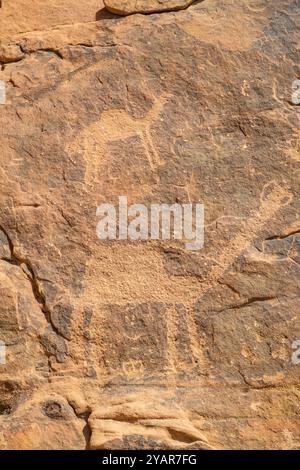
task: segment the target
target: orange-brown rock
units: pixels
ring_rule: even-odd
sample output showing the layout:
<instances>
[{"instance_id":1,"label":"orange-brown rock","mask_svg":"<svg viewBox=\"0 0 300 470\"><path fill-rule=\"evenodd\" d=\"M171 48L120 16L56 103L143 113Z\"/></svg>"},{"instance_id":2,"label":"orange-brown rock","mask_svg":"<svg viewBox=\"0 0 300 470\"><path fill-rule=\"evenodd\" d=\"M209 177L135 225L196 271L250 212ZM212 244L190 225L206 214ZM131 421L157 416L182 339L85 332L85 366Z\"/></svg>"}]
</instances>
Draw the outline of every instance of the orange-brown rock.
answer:
<instances>
[{"instance_id":1,"label":"orange-brown rock","mask_svg":"<svg viewBox=\"0 0 300 470\"><path fill-rule=\"evenodd\" d=\"M300 226L299 219L299 107L293 99L293 84L299 77L299 2L292 0L211 0L196 2L183 11L120 17L107 12L102 1L5 0L0 11L0 84L6 88L6 102L0 105L0 449L300 449L300 368L296 342L300 340L299 301ZM182 241L99 241L96 232L96 208L102 202L116 203L120 195L127 195L129 204L204 202L205 209L205 240L203 249L189 252Z\"/></svg>"},{"instance_id":2,"label":"orange-brown rock","mask_svg":"<svg viewBox=\"0 0 300 470\"><path fill-rule=\"evenodd\" d=\"M107 9L112 13L125 16L136 13L148 14L169 11L173 11L180 10L186 8L194 2L194 0L104 0L104 4Z\"/></svg>"}]
</instances>

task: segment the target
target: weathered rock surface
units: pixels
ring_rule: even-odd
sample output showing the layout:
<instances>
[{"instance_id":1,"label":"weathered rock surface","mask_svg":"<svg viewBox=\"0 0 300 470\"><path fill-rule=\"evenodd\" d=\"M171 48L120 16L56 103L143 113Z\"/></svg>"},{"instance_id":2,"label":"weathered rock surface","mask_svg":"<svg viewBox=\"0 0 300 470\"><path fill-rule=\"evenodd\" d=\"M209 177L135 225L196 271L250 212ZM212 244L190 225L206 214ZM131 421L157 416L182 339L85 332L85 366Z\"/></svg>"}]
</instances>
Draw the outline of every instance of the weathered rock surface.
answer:
<instances>
[{"instance_id":1,"label":"weathered rock surface","mask_svg":"<svg viewBox=\"0 0 300 470\"><path fill-rule=\"evenodd\" d=\"M300 365L293 361L293 343L300 338L299 301L299 107L291 102L292 82L299 77L299 0L209 0L191 5L187 10L151 15L134 15L123 18L106 13L101 2L4 0L0 13L0 79L6 83L6 104L0 106L1 169L0 173L0 340L6 345L5 364L0 361L0 449L167 448L300 449ZM101 243L96 235L96 208L100 202L116 202L119 195L127 195L130 203L204 202L206 214L205 245L200 252L188 252L182 242L170 241Z\"/></svg>"},{"instance_id":2,"label":"weathered rock surface","mask_svg":"<svg viewBox=\"0 0 300 470\"><path fill-rule=\"evenodd\" d=\"M180 10L186 8L194 2L194 0L104 0L104 4L107 10L115 14L124 15L124 16L136 13L148 14L158 12L173 11Z\"/></svg>"}]
</instances>

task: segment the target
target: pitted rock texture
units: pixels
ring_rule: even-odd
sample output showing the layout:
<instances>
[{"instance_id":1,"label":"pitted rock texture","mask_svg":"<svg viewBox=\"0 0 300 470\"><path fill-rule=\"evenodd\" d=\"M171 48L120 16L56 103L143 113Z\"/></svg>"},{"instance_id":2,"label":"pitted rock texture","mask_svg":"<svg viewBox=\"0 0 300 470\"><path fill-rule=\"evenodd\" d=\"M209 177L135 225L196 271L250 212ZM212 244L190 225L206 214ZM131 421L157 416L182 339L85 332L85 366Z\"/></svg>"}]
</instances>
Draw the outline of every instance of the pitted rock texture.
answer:
<instances>
[{"instance_id":1,"label":"pitted rock texture","mask_svg":"<svg viewBox=\"0 0 300 470\"><path fill-rule=\"evenodd\" d=\"M180 10L186 8L194 2L194 0L104 0L104 4L108 11L112 12L112 13L125 16L136 13L148 14L158 12L173 11Z\"/></svg>"},{"instance_id":2,"label":"pitted rock texture","mask_svg":"<svg viewBox=\"0 0 300 470\"><path fill-rule=\"evenodd\" d=\"M300 365L293 361L293 343L300 339L299 300L299 107L291 102L292 83L299 78L300 10L298 0L211 0L196 2L183 11L121 17L108 13L102 2L4 0L0 13L0 79L6 83L6 104L0 105L1 170L0 174L0 339L5 345L5 364L0 360L0 449L178 449L300 449ZM127 195L129 204L204 202L205 209L205 241L203 250L191 252L180 241L102 242L96 236L96 207L103 202L117 203L119 195Z\"/></svg>"}]
</instances>

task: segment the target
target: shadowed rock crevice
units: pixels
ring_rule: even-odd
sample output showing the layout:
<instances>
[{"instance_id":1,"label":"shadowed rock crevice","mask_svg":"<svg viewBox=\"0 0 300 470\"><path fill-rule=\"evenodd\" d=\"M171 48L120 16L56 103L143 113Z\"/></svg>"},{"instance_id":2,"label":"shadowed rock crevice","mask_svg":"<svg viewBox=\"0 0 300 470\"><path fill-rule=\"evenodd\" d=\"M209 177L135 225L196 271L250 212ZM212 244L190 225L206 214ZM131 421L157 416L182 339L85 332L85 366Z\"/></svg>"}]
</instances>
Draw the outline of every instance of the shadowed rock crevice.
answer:
<instances>
[{"instance_id":1,"label":"shadowed rock crevice","mask_svg":"<svg viewBox=\"0 0 300 470\"><path fill-rule=\"evenodd\" d=\"M90 444L91 440L92 432L89 422L89 418L91 414L91 410L88 406L85 410L79 410L74 402L70 400L68 400L68 402L70 406L73 410L76 417L81 420L84 420L85 424L83 430L83 435L86 442L86 446L85 449L88 450L90 449Z\"/></svg>"},{"instance_id":2,"label":"shadowed rock crevice","mask_svg":"<svg viewBox=\"0 0 300 470\"><path fill-rule=\"evenodd\" d=\"M51 315L51 311L48 306L45 295L40 288L39 281L35 273L34 269L30 260L21 257L16 253L13 242L8 233L4 228L5 227L0 226L0 230L5 236L7 240L9 248L10 253L8 257L2 257L3 261L5 261L20 268L26 276L30 283L33 295L37 303L49 325L54 334L62 337L61 342L63 343L64 339L59 330L55 325L52 320ZM41 342L45 345L45 340Z\"/></svg>"}]
</instances>

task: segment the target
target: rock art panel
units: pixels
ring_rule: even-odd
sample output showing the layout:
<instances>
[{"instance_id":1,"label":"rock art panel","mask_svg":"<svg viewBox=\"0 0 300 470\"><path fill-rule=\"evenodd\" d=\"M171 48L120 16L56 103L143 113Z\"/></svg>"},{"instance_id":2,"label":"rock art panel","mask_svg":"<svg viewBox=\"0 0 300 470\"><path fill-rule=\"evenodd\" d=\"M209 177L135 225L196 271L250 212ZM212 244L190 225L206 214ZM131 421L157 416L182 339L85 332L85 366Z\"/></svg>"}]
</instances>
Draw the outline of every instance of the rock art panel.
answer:
<instances>
[{"instance_id":1,"label":"rock art panel","mask_svg":"<svg viewBox=\"0 0 300 470\"><path fill-rule=\"evenodd\" d=\"M299 309L299 105L292 99L299 73L299 2L292 0L228 0L137 2L86 2L32 2L4 0L0 12L0 80L5 86L5 102L0 105L0 449L268 449L298 449L300 444L299 423L299 364L295 361L300 334ZM182 240L98 240L96 208L102 203L116 203L123 194L132 205L204 203L205 210L205 237L203 250L189 251Z\"/></svg>"}]
</instances>

